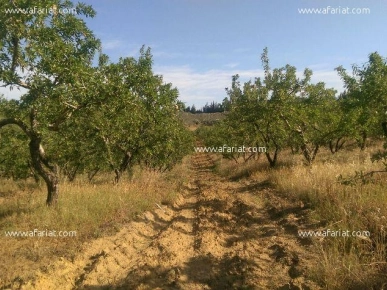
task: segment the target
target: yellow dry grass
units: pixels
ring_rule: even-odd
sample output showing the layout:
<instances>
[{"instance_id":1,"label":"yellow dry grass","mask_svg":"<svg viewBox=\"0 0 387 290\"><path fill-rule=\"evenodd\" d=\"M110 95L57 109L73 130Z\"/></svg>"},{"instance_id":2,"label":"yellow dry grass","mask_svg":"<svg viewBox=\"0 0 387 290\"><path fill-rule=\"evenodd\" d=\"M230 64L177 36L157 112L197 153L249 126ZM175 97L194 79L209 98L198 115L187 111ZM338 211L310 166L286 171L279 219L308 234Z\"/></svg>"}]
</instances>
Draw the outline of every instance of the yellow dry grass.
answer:
<instances>
[{"instance_id":1,"label":"yellow dry grass","mask_svg":"<svg viewBox=\"0 0 387 290\"><path fill-rule=\"evenodd\" d=\"M326 289L374 289L375 285L381 289L385 289L387 282L385 275L387 267L387 173L375 174L372 178L372 182L366 184L344 185L339 182L339 176L348 177L354 175L356 171L368 172L383 169L383 164L371 162L370 157L372 153L382 148L382 144L377 144L363 152L357 149L342 151L332 155L328 150L321 150L312 166L305 166L302 155L293 155L289 152L281 152L278 165L274 170L268 167L264 155L257 161L236 164L231 161L219 160L217 169L220 174L236 179L243 178L261 181L267 179L280 195L293 200L298 200L310 209L308 216L309 224L322 225L317 228L306 228L312 231L327 229L334 231L369 231L371 235L365 238L353 237L338 237L312 238L314 249L322 257L311 270L310 277Z\"/></svg>"},{"instance_id":2,"label":"yellow dry grass","mask_svg":"<svg viewBox=\"0 0 387 290\"><path fill-rule=\"evenodd\" d=\"M339 176L353 176L357 170L366 172L382 169L382 164L372 163L369 158L372 148L367 152L341 152L335 156L326 158L325 162L316 162L313 166L309 167L298 165L273 171L270 176L277 189L286 194L300 199L306 204L310 205L313 210L310 218L325 224L324 228L334 231L370 231L370 237L363 238L355 237L330 237L314 240L316 246L320 252L321 258L312 276L328 289L359 289L376 285L383 286L386 281L384 274L387 268L386 236L387 222L386 174L374 175L373 182L366 184L358 183L354 185L344 185L337 181Z\"/></svg>"},{"instance_id":3,"label":"yellow dry grass","mask_svg":"<svg viewBox=\"0 0 387 290\"><path fill-rule=\"evenodd\" d=\"M95 238L115 233L126 223L142 212L156 208L158 204L167 204L172 202L188 177L188 159L169 173L147 171L136 169L131 179L125 178L117 185L112 185L113 176L101 175L91 184L81 177L73 183L62 181L60 185L60 198L57 208L49 208L45 206L45 188L43 184L39 186L30 180L17 182L3 179L0 189L0 255L5 263L1 263L0 270L0 287L8 284L12 279L27 280L38 268L42 269L58 256L74 257L82 243ZM36 229L40 231L76 231L76 236L68 237L13 237L6 237L6 231L32 231Z\"/></svg>"}]
</instances>

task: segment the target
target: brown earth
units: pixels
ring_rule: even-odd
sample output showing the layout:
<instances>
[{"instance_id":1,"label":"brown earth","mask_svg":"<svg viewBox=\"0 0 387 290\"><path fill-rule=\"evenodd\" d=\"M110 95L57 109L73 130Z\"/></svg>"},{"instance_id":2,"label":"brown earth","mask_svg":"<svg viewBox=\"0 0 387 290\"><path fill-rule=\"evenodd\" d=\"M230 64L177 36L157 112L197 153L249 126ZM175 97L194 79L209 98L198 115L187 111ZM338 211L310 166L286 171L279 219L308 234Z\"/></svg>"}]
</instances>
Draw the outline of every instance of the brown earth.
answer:
<instances>
[{"instance_id":1,"label":"brown earth","mask_svg":"<svg viewBox=\"0 0 387 290\"><path fill-rule=\"evenodd\" d=\"M62 258L40 271L33 280L21 286L22 289L199 289L320 289L314 283L308 280L306 275L310 266L316 262L316 255L309 251L309 243L302 243L297 237L297 232L303 221L301 217L303 205L293 204L281 198L265 182L255 183L230 181L213 173L214 163L209 155L201 153L192 157L193 176L191 181L173 206L159 205L155 211L147 212L124 228L114 236L102 238L85 245L82 253L72 261ZM265 200L272 204L269 207Z\"/></svg>"}]
</instances>

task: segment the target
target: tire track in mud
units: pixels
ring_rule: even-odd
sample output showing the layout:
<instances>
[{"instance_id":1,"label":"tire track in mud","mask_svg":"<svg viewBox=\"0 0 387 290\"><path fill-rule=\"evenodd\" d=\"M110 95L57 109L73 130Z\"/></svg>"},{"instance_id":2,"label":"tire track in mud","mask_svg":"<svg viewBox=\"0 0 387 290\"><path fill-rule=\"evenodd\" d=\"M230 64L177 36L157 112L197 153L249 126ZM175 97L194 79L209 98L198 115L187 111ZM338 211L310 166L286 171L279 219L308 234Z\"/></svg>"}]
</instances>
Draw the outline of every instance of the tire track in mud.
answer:
<instances>
[{"instance_id":1,"label":"tire track in mud","mask_svg":"<svg viewBox=\"0 0 387 290\"><path fill-rule=\"evenodd\" d=\"M137 220L132 222L115 236L99 239L86 246L84 252L73 261L61 260L57 262L45 273L40 273L35 280L24 286L23 289L176 289L278 289L320 289L304 277L308 269L308 263L315 258L299 243L294 232L286 230L291 223L272 217L262 202L263 198L261 190L250 187L238 182L232 182L213 174L214 163L210 156L204 153L198 153L192 156L192 178L173 206L158 208L152 212L146 212Z\"/></svg>"}]
</instances>

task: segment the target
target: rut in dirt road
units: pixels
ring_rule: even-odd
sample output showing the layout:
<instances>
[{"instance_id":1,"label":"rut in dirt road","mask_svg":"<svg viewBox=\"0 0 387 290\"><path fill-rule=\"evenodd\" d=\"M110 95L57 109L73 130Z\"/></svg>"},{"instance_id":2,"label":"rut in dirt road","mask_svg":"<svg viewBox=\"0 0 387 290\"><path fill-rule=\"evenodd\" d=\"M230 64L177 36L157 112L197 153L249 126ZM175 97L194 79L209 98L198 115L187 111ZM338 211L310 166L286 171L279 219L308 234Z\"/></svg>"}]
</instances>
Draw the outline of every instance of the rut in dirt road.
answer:
<instances>
[{"instance_id":1,"label":"rut in dirt road","mask_svg":"<svg viewBox=\"0 0 387 290\"><path fill-rule=\"evenodd\" d=\"M238 182L231 182L213 173L214 163L210 156L204 153L197 153L192 158L192 178L173 206L161 206L152 212L147 212L139 219L134 221L114 236L100 239L93 242L82 255L71 262L63 260L47 273L42 274L31 286L24 289L120 289L191 289L195 290L206 289L318 289L314 284L304 278L308 262L314 258L299 242L291 227L284 228L284 224L271 216L263 202L263 188L250 187Z\"/></svg>"},{"instance_id":2,"label":"rut in dirt road","mask_svg":"<svg viewBox=\"0 0 387 290\"><path fill-rule=\"evenodd\" d=\"M208 154L201 153L194 156L192 162L195 175L192 182L185 192L183 200L173 208L174 212L173 216L138 259L138 264L130 270L121 287L123 289L300 289L310 289L315 288L303 278L304 268L302 261L304 253L294 236L286 237L281 237L280 226L271 221L265 209L259 196L250 192L237 193L242 185L224 180L213 173L214 162ZM163 223L162 218L156 217L157 222Z\"/></svg>"}]
</instances>

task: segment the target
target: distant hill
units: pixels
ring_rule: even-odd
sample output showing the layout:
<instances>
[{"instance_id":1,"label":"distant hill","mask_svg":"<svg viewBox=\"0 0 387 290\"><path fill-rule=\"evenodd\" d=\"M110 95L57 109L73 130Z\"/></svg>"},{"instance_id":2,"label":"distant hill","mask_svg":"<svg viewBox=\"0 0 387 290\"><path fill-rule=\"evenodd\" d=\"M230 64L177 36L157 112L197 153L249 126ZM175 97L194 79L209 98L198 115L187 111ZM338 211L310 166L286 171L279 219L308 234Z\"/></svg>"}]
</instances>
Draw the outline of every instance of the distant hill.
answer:
<instances>
[{"instance_id":1,"label":"distant hill","mask_svg":"<svg viewBox=\"0 0 387 290\"><path fill-rule=\"evenodd\" d=\"M180 112L180 115L186 125L190 127L195 127L201 125L212 125L218 121L224 119L227 113L220 112L216 113L195 113L195 114L187 112Z\"/></svg>"}]
</instances>

